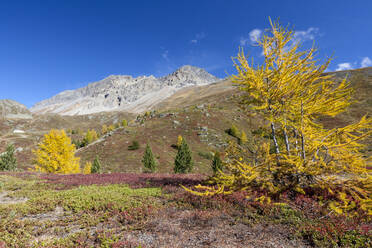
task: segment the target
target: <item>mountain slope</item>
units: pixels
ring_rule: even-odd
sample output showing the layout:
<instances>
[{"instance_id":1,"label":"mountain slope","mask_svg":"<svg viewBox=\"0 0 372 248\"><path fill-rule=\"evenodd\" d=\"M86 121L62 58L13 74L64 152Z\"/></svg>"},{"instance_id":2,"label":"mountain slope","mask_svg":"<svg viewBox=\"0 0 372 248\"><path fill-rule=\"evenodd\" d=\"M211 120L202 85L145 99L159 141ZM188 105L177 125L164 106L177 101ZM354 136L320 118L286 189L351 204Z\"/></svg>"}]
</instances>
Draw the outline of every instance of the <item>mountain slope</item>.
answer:
<instances>
[{"instance_id":1,"label":"mountain slope","mask_svg":"<svg viewBox=\"0 0 372 248\"><path fill-rule=\"evenodd\" d=\"M3 99L5 100L0 100L0 116L5 119L31 119L32 117L31 112L28 110L26 106L13 100L7 99Z\"/></svg>"},{"instance_id":2,"label":"mountain slope","mask_svg":"<svg viewBox=\"0 0 372 248\"><path fill-rule=\"evenodd\" d=\"M63 115L81 115L107 111L120 110L130 112L141 112L160 102L173 94L177 91L185 87L209 84L220 80L202 69L191 66L183 66L176 71L164 77L156 78L153 76L142 76L135 78L130 76L114 75L108 77L98 82L92 83L85 87L75 90L71 90L65 91L51 98L38 103L29 110L34 113L40 114L49 113L55 113Z\"/></svg>"}]
</instances>

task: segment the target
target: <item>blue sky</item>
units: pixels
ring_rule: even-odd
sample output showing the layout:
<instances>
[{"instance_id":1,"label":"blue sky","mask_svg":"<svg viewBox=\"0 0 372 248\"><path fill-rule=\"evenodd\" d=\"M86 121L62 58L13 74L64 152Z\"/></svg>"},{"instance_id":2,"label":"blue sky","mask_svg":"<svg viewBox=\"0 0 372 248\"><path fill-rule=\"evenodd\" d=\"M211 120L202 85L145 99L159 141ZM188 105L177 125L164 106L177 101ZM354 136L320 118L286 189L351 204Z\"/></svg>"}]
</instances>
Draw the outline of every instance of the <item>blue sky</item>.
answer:
<instances>
[{"instance_id":1,"label":"blue sky","mask_svg":"<svg viewBox=\"0 0 372 248\"><path fill-rule=\"evenodd\" d=\"M50 97L66 89L73 89L84 86L89 82L100 80L112 74L125 74L134 76L147 75L163 76L186 64L202 67L218 77L224 77L229 73L234 73L231 57L237 54L239 46L243 46L247 52L260 62L260 49L251 45L257 35L269 26L268 17L275 19L279 18L283 26L288 24L296 31L296 38L307 47L312 45L314 40L319 50L319 59L324 59L327 55L335 57L329 70L356 68L372 65L372 0L296 1L181 0L164 1L160 0L115 1L111 0L65 0L33 1L1 0L0 5L0 99L9 98L20 102L29 107L39 101Z\"/></svg>"}]
</instances>

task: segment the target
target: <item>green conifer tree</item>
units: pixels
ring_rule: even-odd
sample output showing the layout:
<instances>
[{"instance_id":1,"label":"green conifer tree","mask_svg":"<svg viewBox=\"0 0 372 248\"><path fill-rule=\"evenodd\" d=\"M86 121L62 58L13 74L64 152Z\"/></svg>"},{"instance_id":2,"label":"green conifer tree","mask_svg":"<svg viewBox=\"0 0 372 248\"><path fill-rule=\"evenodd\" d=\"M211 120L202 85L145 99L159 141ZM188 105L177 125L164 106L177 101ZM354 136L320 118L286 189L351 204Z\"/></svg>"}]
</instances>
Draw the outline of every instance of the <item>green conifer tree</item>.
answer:
<instances>
[{"instance_id":1,"label":"green conifer tree","mask_svg":"<svg viewBox=\"0 0 372 248\"><path fill-rule=\"evenodd\" d=\"M5 171L3 170L10 171L15 170L17 166L17 161L14 155L15 151L14 145L12 144L10 145L8 145L5 153L3 153L0 157L0 171Z\"/></svg>"},{"instance_id":2,"label":"green conifer tree","mask_svg":"<svg viewBox=\"0 0 372 248\"><path fill-rule=\"evenodd\" d=\"M91 172L92 174L95 173L100 173L101 171L101 165L98 155L96 155L96 157L93 162L93 164L91 168Z\"/></svg>"},{"instance_id":3,"label":"green conifer tree","mask_svg":"<svg viewBox=\"0 0 372 248\"><path fill-rule=\"evenodd\" d=\"M157 165L151 149L149 145L147 143L145 151L142 161L142 162L145 168L145 172L155 172L156 170Z\"/></svg>"},{"instance_id":4,"label":"green conifer tree","mask_svg":"<svg viewBox=\"0 0 372 248\"><path fill-rule=\"evenodd\" d=\"M193 167L192 155L188 145L185 139L183 137L182 142L175 159L175 163L174 172L177 173L184 173L191 172L191 171Z\"/></svg>"}]
</instances>

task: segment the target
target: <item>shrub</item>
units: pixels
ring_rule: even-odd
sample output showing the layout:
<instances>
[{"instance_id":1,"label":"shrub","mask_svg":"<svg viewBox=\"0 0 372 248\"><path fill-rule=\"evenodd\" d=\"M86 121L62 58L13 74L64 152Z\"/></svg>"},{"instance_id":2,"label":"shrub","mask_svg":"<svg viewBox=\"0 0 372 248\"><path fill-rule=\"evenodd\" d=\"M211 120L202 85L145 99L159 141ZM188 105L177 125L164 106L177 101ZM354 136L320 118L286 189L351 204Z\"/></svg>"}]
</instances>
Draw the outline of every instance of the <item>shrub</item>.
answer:
<instances>
[{"instance_id":1,"label":"shrub","mask_svg":"<svg viewBox=\"0 0 372 248\"><path fill-rule=\"evenodd\" d=\"M90 162L86 162L86 163L83 169L83 174L91 174L92 172L92 163Z\"/></svg>"},{"instance_id":2,"label":"shrub","mask_svg":"<svg viewBox=\"0 0 372 248\"><path fill-rule=\"evenodd\" d=\"M122 121L122 125L123 127L127 127L128 125L128 123L126 119L123 119Z\"/></svg>"},{"instance_id":3,"label":"shrub","mask_svg":"<svg viewBox=\"0 0 372 248\"><path fill-rule=\"evenodd\" d=\"M12 171L16 169L17 165L17 161L14 154L15 153L15 149L13 144L7 145L6 152L0 155L0 171Z\"/></svg>"},{"instance_id":4,"label":"shrub","mask_svg":"<svg viewBox=\"0 0 372 248\"><path fill-rule=\"evenodd\" d=\"M193 167L192 155L188 145L185 139L183 137L182 142L175 159L175 163L174 172L177 173L184 173L191 172Z\"/></svg>"},{"instance_id":5,"label":"shrub","mask_svg":"<svg viewBox=\"0 0 372 248\"><path fill-rule=\"evenodd\" d=\"M239 139L239 143L240 145L244 145L248 140L247 139L246 133L243 131L242 131L240 136Z\"/></svg>"},{"instance_id":6,"label":"shrub","mask_svg":"<svg viewBox=\"0 0 372 248\"><path fill-rule=\"evenodd\" d=\"M43 139L38 145L38 149L33 151L35 158L34 162L35 164L35 170L42 172L53 173L67 174L80 172L79 162L80 158L75 157L75 145L71 143L71 139L67 136L64 130L57 130L53 129L47 134L45 134Z\"/></svg>"},{"instance_id":7,"label":"shrub","mask_svg":"<svg viewBox=\"0 0 372 248\"><path fill-rule=\"evenodd\" d=\"M203 158L210 160L214 159L213 158L213 154L210 152L200 152L202 151L198 152L198 155Z\"/></svg>"},{"instance_id":8,"label":"shrub","mask_svg":"<svg viewBox=\"0 0 372 248\"><path fill-rule=\"evenodd\" d=\"M222 170L223 166L222 161L220 157L220 154L217 150L214 154L212 164L212 169L214 174L215 174L220 171Z\"/></svg>"},{"instance_id":9,"label":"shrub","mask_svg":"<svg viewBox=\"0 0 372 248\"><path fill-rule=\"evenodd\" d=\"M106 134L108 132L108 128L107 125L103 124L105 125L102 125L102 127L101 131L102 135Z\"/></svg>"},{"instance_id":10,"label":"shrub","mask_svg":"<svg viewBox=\"0 0 372 248\"><path fill-rule=\"evenodd\" d=\"M110 126L109 125L107 129L109 133L110 132L111 132L115 130L115 127L112 123Z\"/></svg>"},{"instance_id":11,"label":"shrub","mask_svg":"<svg viewBox=\"0 0 372 248\"><path fill-rule=\"evenodd\" d=\"M72 144L74 144L76 148L80 148L86 145L81 143L83 142L79 140L72 140Z\"/></svg>"},{"instance_id":12,"label":"shrub","mask_svg":"<svg viewBox=\"0 0 372 248\"><path fill-rule=\"evenodd\" d=\"M95 160L94 158L93 164L91 168L91 173L100 173L101 171L101 165L98 155L96 155Z\"/></svg>"},{"instance_id":13,"label":"shrub","mask_svg":"<svg viewBox=\"0 0 372 248\"><path fill-rule=\"evenodd\" d=\"M237 127L233 124L232 125L230 129L228 129L228 134L229 134L234 137L239 138L239 131Z\"/></svg>"},{"instance_id":14,"label":"shrub","mask_svg":"<svg viewBox=\"0 0 372 248\"><path fill-rule=\"evenodd\" d=\"M95 130L92 129L87 131L83 140L84 146L85 146L97 140L98 138L98 136Z\"/></svg>"},{"instance_id":15,"label":"shrub","mask_svg":"<svg viewBox=\"0 0 372 248\"><path fill-rule=\"evenodd\" d=\"M136 150L140 148L139 142L135 140L131 142L133 143L132 144L128 146L128 150Z\"/></svg>"},{"instance_id":16,"label":"shrub","mask_svg":"<svg viewBox=\"0 0 372 248\"><path fill-rule=\"evenodd\" d=\"M155 172L156 170L157 165L151 149L149 145L147 143L146 147L142 162L145 168L145 172Z\"/></svg>"}]
</instances>

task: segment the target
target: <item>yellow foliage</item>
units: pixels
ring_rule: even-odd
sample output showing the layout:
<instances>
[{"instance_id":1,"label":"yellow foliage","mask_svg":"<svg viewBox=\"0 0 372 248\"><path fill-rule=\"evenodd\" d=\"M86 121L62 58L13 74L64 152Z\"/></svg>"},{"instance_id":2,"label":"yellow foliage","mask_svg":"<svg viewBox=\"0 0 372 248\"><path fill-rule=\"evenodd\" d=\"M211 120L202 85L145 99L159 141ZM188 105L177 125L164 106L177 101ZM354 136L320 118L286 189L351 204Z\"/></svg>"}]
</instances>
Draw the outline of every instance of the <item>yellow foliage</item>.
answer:
<instances>
[{"instance_id":1,"label":"yellow foliage","mask_svg":"<svg viewBox=\"0 0 372 248\"><path fill-rule=\"evenodd\" d=\"M283 28L278 24L270 21L271 25L271 33L264 35L258 43L262 47L265 62L261 65L250 64L241 50L233 63L238 73L232 76L232 81L245 93L243 103L248 104L265 118L268 124L265 128L270 134L271 141L262 137L254 143L258 146L251 152L253 159L247 162L239 160L241 151L232 145L229 152L230 162L226 163L224 172L217 174L213 179L216 186L212 187L203 186L203 192L186 189L194 194L207 195L243 190L249 192L254 187L258 187L267 192L269 196L276 196L287 189L304 194L306 188L311 187L325 189L331 192L342 191L336 196L337 201L329 202L329 207L337 213L351 213L359 208L372 213L372 207L370 197L372 193L372 178L367 169L367 160L360 151L363 146L360 142L372 133L372 118L363 117L359 122L342 127L329 130L324 128L317 118L321 116L334 116L345 111L352 102L351 97L353 90L345 78L340 84L333 81L332 76L324 74L331 60L320 65L314 60L315 48L305 51L298 51L299 44L293 42L294 32ZM263 201L264 197L255 200ZM345 197L350 195L352 199Z\"/></svg>"},{"instance_id":2,"label":"yellow foliage","mask_svg":"<svg viewBox=\"0 0 372 248\"><path fill-rule=\"evenodd\" d=\"M92 163L90 162L86 162L85 167L84 165L83 173L86 174L91 174Z\"/></svg>"},{"instance_id":3,"label":"yellow foliage","mask_svg":"<svg viewBox=\"0 0 372 248\"><path fill-rule=\"evenodd\" d=\"M248 141L247 138L246 133L243 131L242 130L239 140L240 144L242 144L242 145L246 143Z\"/></svg>"},{"instance_id":4,"label":"yellow foliage","mask_svg":"<svg viewBox=\"0 0 372 248\"><path fill-rule=\"evenodd\" d=\"M33 151L35 158L35 170L40 172L53 173L66 174L79 173L80 171L79 162L80 158L75 157L75 151L76 149L74 144L71 144L71 140L66 134L63 130L57 130L53 129L47 134L45 134L43 140L38 145L38 149Z\"/></svg>"},{"instance_id":5,"label":"yellow foliage","mask_svg":"<svg viewBox=\"0 0 372 248\"><path fill-rule=\"evenodd\" d=\"M84 138L87 144L89 144L97 140L98 138L97 132L93 129L92 130L88 130L85 135L85 138Z\"/></svg>"},{"instance_id":6,"label":"yellow foliage","mask_svg":"<svg viewBox=\"0 0 372 248\"><path fill-rule=\"evenodd\" d=\"M104 124L102 127L101 133L104 135L105 134L108 132L108 128L107 125Z\"/></svg>"},{"instance_id":7,"label":"yellow foliage","mask_svg":"<svg viewBox=\"0 0 372 248\"><path fill-rule=\"evenodd\" d=\"M108 126L107 130L110 132L114 130L115 128L116 127L112 124L109 126Z\"/></svg>"},{"instance_id":8,"label":"yellow foliage","mask_svg":"<svg viewBox=\"0 0 372 248\"><path fill-rule=\"evenodd\" d=\"M177 147L181 147L182 142L183 138L181 135L178 135L177 143Z\"/></svg>"},{"instance_id":9,"label":"yellow foliage","mask_svg":"<svg viewBox=\"0 0 372 248\"><path fill-rule=\"evenodd\" d=\"M123 119L122 122L122 126L124 127L128 126L128 123L126 119Z\"/></svg>"}]
</instances>

